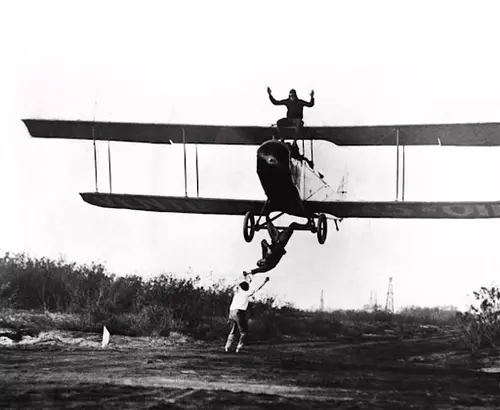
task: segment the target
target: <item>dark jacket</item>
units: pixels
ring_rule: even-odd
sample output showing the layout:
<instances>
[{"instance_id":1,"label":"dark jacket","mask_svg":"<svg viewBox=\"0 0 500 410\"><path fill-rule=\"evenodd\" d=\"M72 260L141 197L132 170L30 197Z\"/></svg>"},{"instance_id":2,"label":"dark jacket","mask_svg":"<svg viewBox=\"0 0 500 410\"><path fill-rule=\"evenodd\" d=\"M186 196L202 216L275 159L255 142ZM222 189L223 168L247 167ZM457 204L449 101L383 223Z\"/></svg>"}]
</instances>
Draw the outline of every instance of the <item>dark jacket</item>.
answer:
<instances>
[{"instance_id":1,"label":"dark jacket","mask_svg":"<svg viewBox=\"0 0 500 410\"><path fill-rule=\"evenodd\" d=\"M272 95L269 95L270 101L275 105L285 105L287 108L287 118L294 119L298 119L303 120L303 107L314 107L314 97L311 97L311 101L307 102L300 99L292 100L289 98L285 100L281 100L279 101L275 99Z\"/></svg>"}]
</instances>

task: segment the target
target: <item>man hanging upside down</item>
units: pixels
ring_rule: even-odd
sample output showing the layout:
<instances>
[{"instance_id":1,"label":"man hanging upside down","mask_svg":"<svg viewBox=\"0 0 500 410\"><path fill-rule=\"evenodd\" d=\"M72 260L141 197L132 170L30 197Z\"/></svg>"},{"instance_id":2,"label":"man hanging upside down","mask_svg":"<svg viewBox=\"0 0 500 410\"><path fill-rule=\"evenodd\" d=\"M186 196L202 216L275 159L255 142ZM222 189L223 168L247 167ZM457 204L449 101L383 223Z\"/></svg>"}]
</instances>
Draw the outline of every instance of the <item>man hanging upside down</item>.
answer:
<instances>
[{"instance_id":1,"label":"man hanging upside down","mask_svg":"<svg viewBox=\"0 0 500 410\"><path fill-rule=\"evenodd\" d=\"M276 267L280 260L286 253L285 248L295 229L300 226L298 223L294 222L281 232L273 225L269 216L266 216L267 228L272 242L270 246L264 238L261 243L262 249L262 258L257 263L258 267L248 272L243 272L244 276L266 272Z\"/></svg>"}]
</instances>

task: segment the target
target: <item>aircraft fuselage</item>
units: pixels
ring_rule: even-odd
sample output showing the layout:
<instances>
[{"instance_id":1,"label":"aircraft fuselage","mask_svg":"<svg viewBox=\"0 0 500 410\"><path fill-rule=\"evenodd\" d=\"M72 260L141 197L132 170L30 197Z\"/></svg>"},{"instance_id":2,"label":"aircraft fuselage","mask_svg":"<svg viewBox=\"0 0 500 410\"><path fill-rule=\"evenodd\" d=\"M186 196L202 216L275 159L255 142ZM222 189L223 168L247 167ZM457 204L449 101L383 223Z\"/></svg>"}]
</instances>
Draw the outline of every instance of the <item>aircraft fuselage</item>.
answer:
<instances>
[{"instance_id":1,"label":"aircraft fuselage","mask_svg":"<svg viewBox=\"0 0 500 410\"><path fill-rule=\"evenodd\" d=\"M257 150L257 172L264 191L270 203L272 209L284 212L291 215L303 217L307 217L303 204L296 186L293 181L292 174L294 165L290 159L291 152L289 146L285 143L278 140L270 140L263 143Z\"/></svg>"}]
</instances>

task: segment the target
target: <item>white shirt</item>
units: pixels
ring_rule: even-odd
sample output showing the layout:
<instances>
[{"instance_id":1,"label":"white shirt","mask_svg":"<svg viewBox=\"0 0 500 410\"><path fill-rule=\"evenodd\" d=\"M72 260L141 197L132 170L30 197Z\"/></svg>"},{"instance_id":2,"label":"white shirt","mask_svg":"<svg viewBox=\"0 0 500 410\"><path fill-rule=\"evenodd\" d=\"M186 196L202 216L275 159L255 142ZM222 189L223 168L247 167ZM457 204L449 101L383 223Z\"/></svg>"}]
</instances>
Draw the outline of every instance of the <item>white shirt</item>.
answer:
<instances>
[{"instance_id":1,"label":"white shirt","mask_svg":"<svg viewBox=\"0 0 500 410\"><path fill-rule=\"evenodd\" d=\"M230 310L246 310L248 306L250 297L250 293L249 289L248 291L243 290L240 286L238 286L235 291L235 295L233 297L232 304L231 302Z\"/></svg>"}]
</instances>

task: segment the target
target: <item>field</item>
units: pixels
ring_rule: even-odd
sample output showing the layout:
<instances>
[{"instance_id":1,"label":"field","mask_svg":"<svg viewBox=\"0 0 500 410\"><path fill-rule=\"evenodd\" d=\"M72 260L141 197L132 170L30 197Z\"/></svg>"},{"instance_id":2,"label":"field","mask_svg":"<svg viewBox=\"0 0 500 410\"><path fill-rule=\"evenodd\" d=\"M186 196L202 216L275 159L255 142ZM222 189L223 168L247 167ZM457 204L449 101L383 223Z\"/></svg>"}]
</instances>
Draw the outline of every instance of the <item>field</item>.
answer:
<instances>
[{"instance_id":1,"label":"field","mask_svg":"<svg viewBox=\"0 0 500 410\"><path fill-rule=\"evenodd\" d=\"M462 315L452 307L432 308L410 307L401 309L395 314L374 310L316 312L297 309L289 304L279 304L273 298L257 299L249 309L250 344L241 354L223 352L223 346L228 331L227 314L233 291L223 283L201 286L197 277L181 279L171 274L161 275L145 281L137 276L116 277L99 264L85 265L7 254L0 258L0 408L104 408L137 409L170 408L174 409L339 408L500 408L500 361L498 357L500 334L500 289L493 287L474 292L481 307ZM110 345L101 347L103 325L111 332Z\"/></svg>"},{"instance_id":2,"label":"field","mask_svg":"<svg viewBox=\"0 0 500 410\"><path fill-rule=\"evenodd\" d=\"M80 332L52 331L29 335L11 333L11 338L17 342L0 348L0 387L2 408L91 408L150 409L157 408L190 409L205 408L209 409L304 408L449 408L500 408L499 376L493 373L497 355L486 352L474 355L456 343L457 336L451 329L445 330L415 326L413 338L392 334L362 334L354 338L342 337L328 341L303 341L272 343L253 342L244 353L225 353L221 343L197 341L175 333L167 337L136 337L112 335L110 345L101 348L101 335ZM4 329L4 336L12 331ZM489 366L490 371L480 371Z\"/></svg>"}]
</instances>

